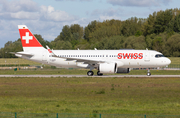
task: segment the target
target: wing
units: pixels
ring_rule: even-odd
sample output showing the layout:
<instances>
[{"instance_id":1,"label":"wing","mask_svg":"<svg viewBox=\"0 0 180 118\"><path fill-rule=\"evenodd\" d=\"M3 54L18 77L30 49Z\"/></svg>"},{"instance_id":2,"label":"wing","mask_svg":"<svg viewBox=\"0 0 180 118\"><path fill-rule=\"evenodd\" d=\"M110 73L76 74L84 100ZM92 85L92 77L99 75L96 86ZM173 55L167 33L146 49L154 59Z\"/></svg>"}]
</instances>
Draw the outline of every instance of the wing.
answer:
<instances>
[{"instance_id":1,"label":"wing","mask_svg":"<svg viewBox=\"0 0 180 118\"><path fill-rule=\"evenodd\" d=\"M64 59L66 59L66 61L73 61L80 62L84 62L84 64L92 64L105 63L106 61L99 60L91 59L83 59L71 57L60 57L56 54L55 54L53 50L52 50L47 46L46 46L48 50L48 51L51 55L53 57Z\"/></svg>"},{"instance_id":2,"label":"wing","mask_svg":"<svg viewBox=\"0 0 180 118\"><path fill-rule=\"evenodd\" d=\"M84 64L92 64L105 63L105 61L100 60L88 59L84 59L74 58L70 58L66 57L65 59L68 61L74 61L75 60L77 62L84 62ZM62 57L61 56L61 58L62 58Z\"/></svg>"}]
</instances>

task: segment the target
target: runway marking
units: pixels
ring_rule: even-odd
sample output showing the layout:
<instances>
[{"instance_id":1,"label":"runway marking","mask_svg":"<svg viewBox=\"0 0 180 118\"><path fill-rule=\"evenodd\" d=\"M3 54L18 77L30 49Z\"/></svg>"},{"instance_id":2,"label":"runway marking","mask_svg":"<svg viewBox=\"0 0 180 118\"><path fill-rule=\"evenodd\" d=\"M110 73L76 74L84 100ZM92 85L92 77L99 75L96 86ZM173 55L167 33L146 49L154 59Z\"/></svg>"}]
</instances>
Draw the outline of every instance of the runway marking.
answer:
<instances>
[{"instance_id":1,"label":"runway marking","mask_svg":"<svg viewBox=\"0 0 180 118\"><path fill-rule=\"evenodd\" d=\"M0 77L98 77L102 78L109 77L122 77L120 78L125 77L135 77L133 78L138 77L180 77L180 75L153 75L149 76L145 75L105 75L101 76L93 75L95 76L80 75L0 75Z\"/></svg>"}]
</instances>

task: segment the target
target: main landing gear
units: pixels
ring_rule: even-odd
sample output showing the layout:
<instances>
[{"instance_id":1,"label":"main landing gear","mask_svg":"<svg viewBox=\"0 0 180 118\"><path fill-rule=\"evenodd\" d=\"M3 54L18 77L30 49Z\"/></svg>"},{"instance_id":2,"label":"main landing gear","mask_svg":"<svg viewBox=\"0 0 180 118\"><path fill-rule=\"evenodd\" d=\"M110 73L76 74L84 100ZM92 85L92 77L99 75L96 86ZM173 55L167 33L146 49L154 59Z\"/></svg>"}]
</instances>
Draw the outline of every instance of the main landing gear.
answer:
<instances>
[{"instance_id":1,"label":"main landing gear","mask_svg":"<svg viewBox=\"0 0 180 118\"><path fill-rule=\"evenodd\" d=\"M102 76L103 74L102 72L101 74L99 70L97 73L98 76Z\"/></svg>"},{"instance_id":2,"label":"main landing gear","mask_svg":"<svg viewBox=\"0 0 180 118\"><path fill-rule=\"evenodd\" d=\"M151 76L150 69L151 68L148 68L147 75L147 76Z\"/></svg>"},{"instance_id":3,"label":"main landing gear","mask_svg":"<svg viewBox=\"0 0 180 118\"><path fill-rule=\"evenodd\" d=\"M93 76L94 74L94 72L92 71L88 71L87 74L89 76ZM102 72L101 74L99 70L97 73L98 76L102 76L103 74Z\"/></svg>"},{"instance_id":4,"label":"main landing gear","mask_svg":"<svg viewBox=\"0 0 180 118\"><path fill-rule=\"evenodd\" d=\"M89 76L93 76L94 74L94 72L92 71L88 71L87 74Z\"/></svg>"}]
</instances>

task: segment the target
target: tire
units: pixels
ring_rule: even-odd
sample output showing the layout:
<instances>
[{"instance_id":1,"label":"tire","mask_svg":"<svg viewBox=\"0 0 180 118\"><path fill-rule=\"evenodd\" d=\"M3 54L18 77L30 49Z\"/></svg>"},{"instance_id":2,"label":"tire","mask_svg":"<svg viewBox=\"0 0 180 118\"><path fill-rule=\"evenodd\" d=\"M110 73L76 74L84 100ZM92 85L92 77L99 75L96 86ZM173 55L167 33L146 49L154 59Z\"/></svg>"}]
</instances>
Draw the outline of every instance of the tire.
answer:
<instances>
[{"instance_id":1,"label":"tire","mask_svg":"<svg viewBox=\"0 0 180 118\"><path fill-rule=\"evenodd\" d=\"M97 73L98 76L102 76L103 74L102 72L101 74L99 70Z\"/></svg>"},{"instance_id":2,"label":"tire","mask_svg":"<svg viewBox=\"0 0 180 118\"><path fill-rule=\"evenodd\" d=\"M149 72L148 71L147 76L151 76L151 73Z\"/></svg>"},{"instance_id":3,"label":"tire","mask_svg":"<svg viewBox=\"0 0 180 118\"><path fill-rule=\"evenodd\" d=\"M93 76L94 72L92 71L88 71L87 74L89 76Z\"/></svg>"}]
</instances>

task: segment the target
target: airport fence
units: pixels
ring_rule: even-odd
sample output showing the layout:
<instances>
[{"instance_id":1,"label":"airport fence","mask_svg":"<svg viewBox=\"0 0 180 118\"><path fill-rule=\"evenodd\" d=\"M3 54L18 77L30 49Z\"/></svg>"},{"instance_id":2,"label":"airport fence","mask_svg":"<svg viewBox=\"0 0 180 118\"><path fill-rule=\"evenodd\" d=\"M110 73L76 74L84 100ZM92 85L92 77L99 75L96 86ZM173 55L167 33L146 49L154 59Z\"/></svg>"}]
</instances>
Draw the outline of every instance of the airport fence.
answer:
<instances>
[{"instance_id":1,"label":"airport fence","mask_svg":"<svg viewBox=\"0 0 180 118\"><path fill-rule=\"evenodd\" d=\"M82 114L78 113L80 114L70 113L14 113L0 112L0 118L180 118L180 115L139 115L133 114L135 115L131 114L92 114L94 113L88 114Z\"/></svg>"},{"instance_id":2,"label":"airport fence","mask_svg":"<svg viewBox=\"0 0 180 118\"><path fill-rule=\"evenodd\" d=\"M171 64L166 67L162 67L162 69L163 69L166 70L164 69L175 70L180 70L180 64Z\"/></svg>"},{"instance_id":3,"label":"airport fence","mask_svg":"<svg viewBox=\"0 0 180 118\"><path fill-rule=\"evenodd\" d=\"M162 67L150 68L152 70L180 70L180 64L170 64L170 65ZM132 68L132 70L147 70L149 68Z\"/></svg>"}]
</instances>

